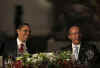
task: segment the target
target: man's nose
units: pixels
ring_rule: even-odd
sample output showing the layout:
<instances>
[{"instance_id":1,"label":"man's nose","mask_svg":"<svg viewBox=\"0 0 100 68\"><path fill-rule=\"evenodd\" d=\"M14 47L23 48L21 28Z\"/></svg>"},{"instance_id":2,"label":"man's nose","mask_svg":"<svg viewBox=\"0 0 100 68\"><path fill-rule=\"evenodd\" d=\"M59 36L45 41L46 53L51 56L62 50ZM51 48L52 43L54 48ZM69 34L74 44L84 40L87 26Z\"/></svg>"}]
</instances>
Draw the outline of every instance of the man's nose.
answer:
<instances>
[{"instance_id":1,"label":"man's nose","mask_svg":"<svg viewBox=\"0 0 100 68\"><path fill-rule=\"evenodd\" d=\"M79 34L75 34L75 37L79 37Z\"/></svg>"},{"instance_id":2,"label":"man's nose","mask_svg":"<svg viewBox=\"0 0 100 68\"><path fill-rule=\"evenodd\" d=\"M30 35L30 32L28 31L25 33L28 35Z\"/></svg>"}]
</instances>

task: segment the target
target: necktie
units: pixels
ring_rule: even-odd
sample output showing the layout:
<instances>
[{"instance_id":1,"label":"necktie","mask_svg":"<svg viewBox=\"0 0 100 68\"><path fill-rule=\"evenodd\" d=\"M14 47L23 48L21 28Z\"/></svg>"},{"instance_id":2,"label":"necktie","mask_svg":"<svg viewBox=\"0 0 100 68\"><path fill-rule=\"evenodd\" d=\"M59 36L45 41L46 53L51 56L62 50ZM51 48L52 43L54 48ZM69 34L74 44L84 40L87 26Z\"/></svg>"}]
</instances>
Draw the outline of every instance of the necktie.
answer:
<instances>
[{"instance_id":1,"label":"necktie","mask_svg":"<svg viewBox=\"0 0 100 68\"><path fill-rule=\"evenodd\" d=\"M74 53L76 61L78 58L78 48L79 47L75 46L75 52Z\"/></svg>"},{"instance_id":2,"label":"necktie","mask_svg":"<svg viewBox=\"0 0 100 68\"><path fill-rule=\"evenodd\" d=\"M24 51L24 44L21 44L19 50L20 53L23 53Z\"/></svg>"}]
</instances>

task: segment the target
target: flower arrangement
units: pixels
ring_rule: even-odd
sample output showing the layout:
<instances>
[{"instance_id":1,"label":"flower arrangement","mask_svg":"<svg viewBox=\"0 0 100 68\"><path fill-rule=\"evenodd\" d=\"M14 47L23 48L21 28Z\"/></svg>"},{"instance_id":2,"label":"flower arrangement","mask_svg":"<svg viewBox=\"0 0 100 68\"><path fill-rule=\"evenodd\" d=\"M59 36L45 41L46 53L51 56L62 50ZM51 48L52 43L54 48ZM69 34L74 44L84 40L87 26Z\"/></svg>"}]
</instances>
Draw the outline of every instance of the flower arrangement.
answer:
<instances>
[{"instance_id":1,"label":"flower arrangement","mask_svg":"<svg viewBox=\"0 0 100 68\"><path fill-rule=\"evenodd\" d=\"M16 57L17 62L19 60L23 61L22 62L24 67L25 66L26 68L27 65L31 65L32 67L37 68L42 64L50 64L56 61L56 57L54 53L38 53L31 55L27 53L25 54L24 55L20 57Z\"/></svg>"},{"instance_id":2,"label":"flower arrangement","mask_svg":"<svg viewBox=\"0 0 100 68\"><path fill-rule=\"evenodd\" d=\"M71 51L61 51L57 57L57 59L56 68L64 68L64 66L66 67L65 68L67 67L65 65L68 64L69 63L71 59L72 53ZM68 66L67 68L69 68Z\"/></svg>"},{"instance_id":3,"label":"flower arrangement","mask_svg":"<svg viewBox=\"0 0 100 68\"><path fill-rule=\"evenodd\" d=\"M69 61L71 58L72 52L70 51L61 51L58 56L59 59L65 60Z\"/></svg>"},{"instance_id":4,"label":"flower arrangement","mask_svg":"<svg viewBox=\"0 0 100 68\"><path fill-rule=\"evenodd\" d=\"M44 53L38 53L31 55L28 53L24 53L22 56L16 57L15 67L13 68L24 68L22 67L27 68L29 68L31 65L31 68L42 68L39 66L43 65L46 66L47 64L48 68L60 68L60 65L64 63L65 63L65 59L67 61L69 61L71 56L71 51L61 51L60 53L56 55L56 54L52 52ZM51 67L54 66L56 67ZM41 67L44 68L46 67ZM18 67L19 66L21 67Z\"/></svg>"}]
</instances>

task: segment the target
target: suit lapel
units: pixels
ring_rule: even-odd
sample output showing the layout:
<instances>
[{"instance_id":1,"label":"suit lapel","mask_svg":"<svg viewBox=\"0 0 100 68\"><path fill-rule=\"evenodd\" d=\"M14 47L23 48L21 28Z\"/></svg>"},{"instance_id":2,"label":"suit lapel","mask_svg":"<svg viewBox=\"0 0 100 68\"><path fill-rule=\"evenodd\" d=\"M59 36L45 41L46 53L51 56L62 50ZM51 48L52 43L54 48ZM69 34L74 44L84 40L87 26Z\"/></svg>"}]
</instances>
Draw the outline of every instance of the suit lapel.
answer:
<instances>
[{"instance_id":1,"label":"suit lapel","mask_svg":"<svg viewBox=\"0 0 100 68\"><path fill-rule=\"evenodd\" d=\"M7 56L11 55L9 56L16 56L17 54L17 42L18 41L14 40L11 42L11 46L9 47L10 49L10 54Z\"/></svg>"},{"instance_id":2,"label":"suit lapel","mask_svg":"<svg viewBox=\"0 0 100 68\"><path fill-rule=\"evenodd\" d=\"M28 41L27 40L26 45L27 50L29 53L30 46Z\"/></svg>"},{"instance_id":3,"label":"suit lapel","mask_svg":"<svg viewBox=\"0 0 100 68\"><path fill-rule=\"evenodd\" d=\"M17 46L17 41L16 39L13 45L16 45L13 47L14 55L15 56L17 56L18 44Z\"/></svg>"},{"instance_id":4,"label":"suit lapel","mask_svg":"<svg viewBox=\"0 0 100 68\"><path fill-rule=\"evenodd\" d=\"M72 45L70 45L68 50L72 51Z\"/></svg>"},{"instance_id":5,"label":"suit lapel","mask_svg":"<svg viewBox=\"0 0 100 68\"><path fill-rule=\"evenodd\" d=\"M27 52L31 54L32 53L32 49L29 39L26 43Z\"/></svg>"},{"instance_id":6,"label":"suit lapel","mask_svg":"<svg viewBox=\"0 0 100 68\"><path fill-rule=\"evenodd\" d=\"M67 48L66 46L64 50L68 51L72 51L72 45L68 45Z\"/></svg>"},{"instance_id":7,"label":"suit lapel","mask_svg":"<svg viewBox=\"0 0 100 68\"><path fill-rule=\"evenodd\" d=\"M81 43L79 53L79 58L81 55L81 53L83 50L82 51L83 47Z\"/></svg>"},{"instance_id":8,"label":"suit lapel","mask_svg":"<svg viewBox=\"0 0 100 68\"><path fill-rule=\"evenodd\" d=\"M84 54L86 50L85 44L83 43L81 43L79 54L79 60L83 62L85 58L85 54Z\"/></svg>"}]
</instances>

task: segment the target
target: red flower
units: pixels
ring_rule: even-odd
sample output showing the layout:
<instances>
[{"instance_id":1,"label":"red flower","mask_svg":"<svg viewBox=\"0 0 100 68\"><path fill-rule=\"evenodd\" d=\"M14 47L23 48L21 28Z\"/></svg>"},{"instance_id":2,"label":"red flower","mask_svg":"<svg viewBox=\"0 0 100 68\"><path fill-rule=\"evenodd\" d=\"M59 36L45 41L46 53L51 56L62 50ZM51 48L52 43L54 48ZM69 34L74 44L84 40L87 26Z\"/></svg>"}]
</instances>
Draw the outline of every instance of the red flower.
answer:
<instances>
[{"instance_id":1,"label":"red flower","mask_svg":"<svg viewBox=\"0 0 100 68\"><path fill-rule=\"evenodd\" d=\"M64 60L64 64L67 64L67 60Z\"/></svg>"},{"instance_id":2,"label":"red flower","mask_svg":"<svg viewBox=\"0 0 100 68\"><path fill-rule=\"evenodd\" d=\"M13 64L13 68L23 68L22 62L23 61L19 60L17 61Z\"/></svg>"}]
</instances>

